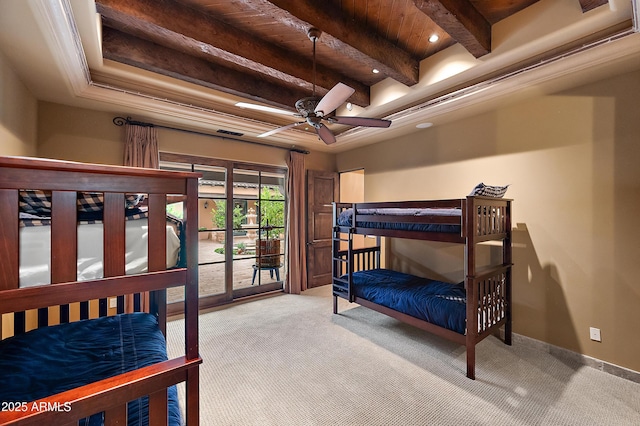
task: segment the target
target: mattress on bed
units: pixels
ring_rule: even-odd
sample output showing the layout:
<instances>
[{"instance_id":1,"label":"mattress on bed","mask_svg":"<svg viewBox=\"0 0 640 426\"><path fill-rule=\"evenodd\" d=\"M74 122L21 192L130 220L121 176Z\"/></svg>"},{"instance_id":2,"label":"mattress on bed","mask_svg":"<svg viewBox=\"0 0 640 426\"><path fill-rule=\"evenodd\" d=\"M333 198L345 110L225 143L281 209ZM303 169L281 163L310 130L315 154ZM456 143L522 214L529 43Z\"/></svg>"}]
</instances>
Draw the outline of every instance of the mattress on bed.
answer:
<instances>
[{"instance_id":1,"label":"mattress on bed","mask_svg":"<svg viewBox=\"0 0 640 426\"><path fill-rule=\"evenodd\" d=\"M20 288L47 284L51 283L51 226L28 226L20 228L20 261L19 272L20 280L19 284ZM78 225L77 230L78 251L77 270L77 281L103 278L103 223L87 223ZM129 220L125 222L125 233L126 237L125 246L125 274L132 274L143 273L147 271L148 248L148 219ZM166 232L166 240L167 248L166 261L167 269L177 265L180 248L180 240L173 225L167 223Z\"/></svg>"},{"instance_id":2,"label":"mattress on bed","mask_svg":"<svg viewBox=\"0 0 640 426\"><path fill-rule=\"evenodd\" d=\"M167 360L166 345L155 316L144 313L133 313L80 321L37 329L0 341L0 402L29 402L139 368ZM148 398L144 397L128 403L128 426L148 425ZM176 387L168 388L169 406L169 425L181 425L181 417ZM99 413L82 421L81 425L103 425L103 414Z\"/></svg>"},{"instance_id":3,"label":"mattress on bed","mask_svg":"<svg viewBox=\"0 0 640 426\"><path fill-rule=\"evenodd\" d=\"M411 275L385 269L376 269L372 270L353 272L353 286L356 296L391 309L454 331L464 335L466 328L466 293L464 287L464 283L452 284Z\"/></svg>"},{"instance_id":4,"label":"mattress on bed","mask_svg":"<svg viewBox=\"0 0 640 426\"><path fill-rule=\"evenodd\" d=\"M461 233L461 226L457 224L392 222L382 222L362 221L358 220L355 227L364 228L413 231L426 232ZM379 209L357 209L357 215L378 215L411 216L446 216L461 217L461 209L453 208L429 208L421 209L381 208ZM346 209L340 213L337 219L338 226L352 226L353 219L353 209Z\"/></svg>"}]
</instances>

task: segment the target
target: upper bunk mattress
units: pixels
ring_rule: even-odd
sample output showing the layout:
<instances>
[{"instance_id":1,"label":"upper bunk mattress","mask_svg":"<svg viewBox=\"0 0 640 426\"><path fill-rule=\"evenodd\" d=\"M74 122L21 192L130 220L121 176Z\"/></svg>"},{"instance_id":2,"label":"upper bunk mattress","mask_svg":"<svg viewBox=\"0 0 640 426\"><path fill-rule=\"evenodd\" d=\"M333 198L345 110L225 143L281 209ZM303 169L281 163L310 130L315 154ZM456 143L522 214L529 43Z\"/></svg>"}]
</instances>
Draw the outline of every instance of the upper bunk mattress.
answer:
<instances>
[{"instance_id":1,"label":"upper bunk mattress","mask_svg":"<svg viewBox=\"0 0 640 426\"><path fill-rule=\"evenodd\" d=\"M385 269L376 269L372 270L353 272L353 286L356 296L405 314L415 317L459 333L464 334L466 329L466 295L464 287L464 283L452 284L411 275Z\"/></svg>"},{"instance_id":2,"label":"upper bunk mattress","mask_svg":"<svg viewBox=\"0 0 640 426\"><path fill-rule=\"evenodd\" d=\"M425 223L391 222L379 222L363 221L357 220L356 227L365 228L428 232L455 233L461 233L461 226L457 224ZM461 217L461 209L453 208L429 208L421 209L409 208L405 209L397 208L381 208L377 209L357 209L357 215L372 215L415 216L436 216ZM337 225L351 227L353 220L353 209L346 209L340 213L337 219Z\"/></svg>"},{"instance_id":3,"label":"upper bunk mattress","mask_svg":"<svg viewBox=\"0 0 640 426\"><path fill-rule=\"evenodd\" d=\"M37 329L0 341L0 402L29 402L113 376L167 360L165 339L154 316L146 313L132 313L79 321ZM128 403L128 426L148 425L148 398L144 397ZM168 411L169 425L181 425L181 417L176 388L174 386L168 389L169 406ZM103 413L81 420L80 425L99 425L103 423Z\"/></svg>"}]
</instances>

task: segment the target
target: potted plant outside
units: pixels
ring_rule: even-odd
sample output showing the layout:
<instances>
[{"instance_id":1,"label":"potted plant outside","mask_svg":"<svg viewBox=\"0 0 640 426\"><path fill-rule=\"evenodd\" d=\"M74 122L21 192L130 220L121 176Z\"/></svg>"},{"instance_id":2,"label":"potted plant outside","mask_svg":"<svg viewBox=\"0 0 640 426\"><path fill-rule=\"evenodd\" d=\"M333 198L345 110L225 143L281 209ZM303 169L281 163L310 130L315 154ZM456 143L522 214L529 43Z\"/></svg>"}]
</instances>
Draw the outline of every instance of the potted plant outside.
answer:
<instances>
[{"instance_id":1,"label":"potted plant outside","mask_svg":"<svg viewBox=\"0 0 640 426\"><path fill-rule=\"evenodd\" d=\"M260 194L260 200L256 203L259 208L260 213L261 233L258 244L256 245L257 265L261 268L270 268L279 267L281 263L280 246L280 237L283 232L284 216L284 197L279 191L273 190L267 187L263 187Z\"/></svg>"}]
</instances>

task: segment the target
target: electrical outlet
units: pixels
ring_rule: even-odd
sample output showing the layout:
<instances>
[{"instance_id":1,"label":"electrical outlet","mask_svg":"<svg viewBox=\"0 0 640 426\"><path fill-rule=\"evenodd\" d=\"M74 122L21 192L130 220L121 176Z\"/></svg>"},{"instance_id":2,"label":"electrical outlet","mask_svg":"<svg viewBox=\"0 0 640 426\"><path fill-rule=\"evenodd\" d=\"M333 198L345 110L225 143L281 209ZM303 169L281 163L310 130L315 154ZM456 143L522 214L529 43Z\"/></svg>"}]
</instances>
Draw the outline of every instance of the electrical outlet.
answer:
<instances>
[{"instance_id":1,"label":"electrical outlet","mask_svg":"<svg viewBox=\"0 0 640 426\"><path fill-rule=\"evenodd\" d=\"M601 338L600 329L598 328L590 327L590 339L596 341L601 342Z\"/></svg>"},{"instance_id":2,"label":"electrical outlet","mask_svg":"<svg viewBox=\"0 0 640 426\"><path fill-rule=\"evenodd\" d=\"M117 308L117 298L114 297L109 299L109 307L112 308Z\"/></svg>"}]
</instances>

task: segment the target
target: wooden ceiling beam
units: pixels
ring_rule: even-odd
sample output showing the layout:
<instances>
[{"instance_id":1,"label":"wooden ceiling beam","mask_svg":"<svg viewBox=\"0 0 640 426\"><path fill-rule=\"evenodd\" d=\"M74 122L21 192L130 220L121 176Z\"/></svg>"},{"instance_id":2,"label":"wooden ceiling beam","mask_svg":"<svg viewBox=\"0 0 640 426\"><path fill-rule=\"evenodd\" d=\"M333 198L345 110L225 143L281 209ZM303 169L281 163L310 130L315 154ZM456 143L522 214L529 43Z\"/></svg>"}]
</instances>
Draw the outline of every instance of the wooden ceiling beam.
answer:
<instances>
[{"instance_id":1,"label":"wooden ceiling beam","mask_svg":"<svg viewBox=\"0 0 640 426\"><path fill-rule=\"evenodd\" d=\"M413 0L417 8L424 13L455 40L468 50L472 54L477 58L483 56L491 51L491 25L477 10L469 0Z\"/></svg>"},{"instance_id":2,"label":"wooden ceiling beam","mask_svg":"<svg viewBox=\"0 0 640 426\"><path fill-rule=\"evenodd\" d=\"M390 77L399 82L411 86L418 82L419 74L419 61L383 37L357 21L351 19L340 13L339 8L333 8L327 2L317 1L283 0L237 0L238 2L254 8L258 7L262 10L269 10L274 19L285 25L294 26L302 22L310 24L305 26L305 31L311 26L320 29L324 34L320 37L319 42L329 46L333 49L365 65L370 69L378 69L383 76Z\"/></svg>"},{"instance_id":3,"label":"wooden ceiling beam","mask_svg":"<svg viewBox=\"0 0 640 426\"><path fill-rule=\"evenodd\" d=\"M259 77L246 74L241 74L236 71L151 42L105 26L103 30L103 54L106 59L112 60L160 74L207 87L216 90L288 110L295 111L293 106L297 100L308 95L304 90L284 86Z\"/></svg>"},{"instance_id":4,"label":"wooden ceiling beam","mask_svg":"<svg viewBox=\"0 0 640 426\"><path fill-rule=\"evenodd\" d=\"M183 6L171 0L98 0L96 4L98 12L106 18L118 29L175 49L187 53L197 52L200 58L207 57L209 61L243 72L260 73L270 78L281 80L287 86L297 86L310 96L313 88L313 66L312 61L301 58L292 59L289 52L250 35L194 9ZM340 81L356 89L350 100L357 105L368 106L370 102L368 86L325 67L317 66L316 78L317 94L322 95Z\"/></svg>"}]
</instances>

